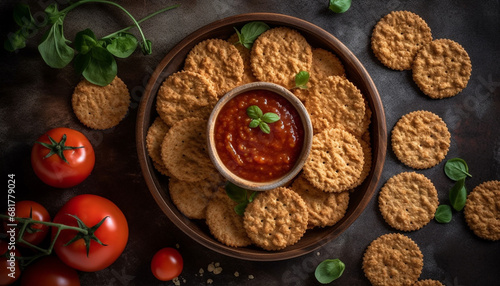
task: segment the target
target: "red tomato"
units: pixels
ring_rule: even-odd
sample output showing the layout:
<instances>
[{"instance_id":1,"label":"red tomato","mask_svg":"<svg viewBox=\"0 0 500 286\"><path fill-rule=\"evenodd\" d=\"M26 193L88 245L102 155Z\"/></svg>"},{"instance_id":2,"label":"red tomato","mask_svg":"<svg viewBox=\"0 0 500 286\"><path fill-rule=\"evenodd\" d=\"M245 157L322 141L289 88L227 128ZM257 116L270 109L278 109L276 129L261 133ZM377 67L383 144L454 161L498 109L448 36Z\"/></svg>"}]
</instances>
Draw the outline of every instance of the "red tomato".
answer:
<instances>
[{"instance_id":1,"label":"red tomato","mask_svg":"<svg viewBox=\"0 0 500 286\"><path fill-rule=\"evenodd\" d=\"M25 201L20 201L16 203L16 207L15 216L25 218L29 218L31 212L31 218L39 221L50 222L51 220L50 216L47 210L40 204L36 202L27 200ZM36 223L34 224L30 224L24 233L23 238L26 242L36 245L41 243L48 233L49 227L46 225ZM4 220L4 226L5 230L9 230L10 228ZM27 230L31 228L31 231ZM18 232L18 229L15 230ZM17 226L20 227L20 225Z\"/></svg>"},{"instance_id":2,"label":"red tomato","mask_svg":"<svg viewBox=\"0 0 500 286\"><path fill-rule=\"evenodd\" d=\"M40 286L80 286L80 280L77 271L63 263L55 256L46 256L36 261L24 271L21 280L21 286L31 286L35 285Z\"/></svg>"},{"instance_id":3,"label":"red tomato","mask_svg":"<svg viewBox=\"0 0 500 286\"><path fill-rule=\"evenodd\" d=\"M183 267L183 261L182 257L178 251L173 248L168 247L160 250L153 256L151 263L151 270L154 276L158 279L162 281L168 281L180 275L182 271Z\"/></svg>"},{"instance_id":4,"label":"red tomato","mask_svg":"<svg viewBox=\"0 0 500 286\"><path fill-rule=\"evenodd\" d=\"M121 255L128 241L128 226L127 221L123 213L114 203L107 199L100 196L88 194L84 194L72 198L62 207L53 219L53 223L59 223L71 226L78 226L77 220L70 215L77 216L89 230L90 243L87 256L87 246L83 238L78 239L66 246L64 245L72 240L79 232L75 230L62 230L55 244L54 248L57 255L64 263L78 270L90 272L102 270L110 265ZM52 239L54 239L57 230L54 226L52 230ZM91 228L97 225L102 221L104 222L93 232ZM101 244L96 240L100 240Z\"/></svg>"},{"instance_id":5,"label":"red tomato","mask_svg":"<svg viewBox=\"0 0 500 286\"><path fill-rule=\"evenodd\" d=\"M95 156L93 148L87 138L81 132L68 128L55 128L50 130L39 138L32 148L31 159L32 166L35 173L43 182L51 186L61 188L67 188L72 187L80 183L89 176L94 167L95 161ZM49 153L53 154L46 158Z\"/></svg>"},{"instance_id":6,"label":"red tomato","mask_svg":"<svg viewBox=\"0 0 500 286\"><path fill-rule=\"evenodd\" d=\"M16 256L19 257L20 255L19 251L12 247L16 245L14 243L10 244L0 239L0 285L9 285L13 283L18 279L21 274L19 263L14 257ZM7 253L7 257L3 256Z\"/></svg>"}]
</instances>

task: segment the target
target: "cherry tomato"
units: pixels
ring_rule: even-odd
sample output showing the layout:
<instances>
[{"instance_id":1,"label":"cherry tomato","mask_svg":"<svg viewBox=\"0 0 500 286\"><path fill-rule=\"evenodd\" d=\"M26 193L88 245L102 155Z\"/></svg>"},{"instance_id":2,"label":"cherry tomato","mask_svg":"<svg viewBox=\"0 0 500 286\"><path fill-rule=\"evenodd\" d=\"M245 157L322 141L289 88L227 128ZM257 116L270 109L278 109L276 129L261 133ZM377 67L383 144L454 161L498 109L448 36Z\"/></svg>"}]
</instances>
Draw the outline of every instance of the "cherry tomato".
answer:
<instances>
[{"instance_id":1,"label":"cherry tomato","mask_svg":"<svg viewBox=\"0 0 500 286\"><path fill-rule=\"evenodd\" d=\"M34 285L41 286L80 286L80 280L77 271L63 263L55 256L46 256L36 261L25 270L21 278L21 286L30 286Z\"/></svg>"},{"instance_id":2,"label":"cherry tomato","mask_svg":"<svg viewBox=\"0 0 500 286\"><path fill-rule=\"evenodd\" d=\"M182 257L178 251L173 248L167 247L159 250L153 257L151 263L151 270L154 276L158 279L162 281L168 281L180 275L182 271L183 267L183 261Z\"/></svg>"},{"instance_id":3,"label":"cherry tomato","mask_svg":"<svg viewBox=\"0 0 500 286\"><path fill-rule=\"evenodd\" d=\"M67 128L55 128L50 130L40 137L33 146L31 156L32 167L36 175L45 183L51 186L59 188L67 188L72 187L80 183L89 176L94 167L95 161L95 155L91 144L87 138L81 132Z\"/></svg>"},{"instance_id":4,"label":"cherry tomato","mask_svg":"<svg viewBox=\"0 0 500 286\"><path fill-rule=\"evenodd\" d=\"M48 212L45 207L38 203L33 201L26 200L24 201L20 201L16 203L16 209L14 215L18 217L29 218L31 213L31 218L39 221L50 222L51 220L50 216ZM34 245L37 245L41 243L48 233L49 227L46 225L35 223L29 225L24 233L23 238L25 241ZM4 220L4 229L8 231L11 227L7 225L8 223ZM16 232L20 231L16 228Z\"/></svg>"},{"instance_id":5,"label":"cherry tomato","mask_svg":"<svg viewBox=\"0 0 500 286\"><path fill-rule=\"evenodd\" d=\"M79 232L75 230L62 230L58 238L55 243L54 249L58 257L66 264L78 270L89 272L102 270L112 264L122 253L127 243L129 234L127 221L123 213L114 203L107 199L100 196L88 194L84 194L72 198L62 207L53 219L53 223L59 223L71 226L80 226L77 220L74 216L78 217L89 231L89 245L86 244L84 238L78 239L65 246L65 244L73 240ZM52 230L52 240L55 237L57 230L54 226ZM102 223L95 231L91 229L101 223Z\"/></svg>"},{"instance_id":6,"label":"cherry tomato","mask_svg":"<svg viewBox=\"0 0 500 286\"><path fill-rule=\"evenodd\" d=\"M8 244L6 241L0 240L0 285L9 285L13 283L18 279L21 274L19 263L14 257L20 257L21 255L19 251L12 247L15 247L15 243ZM7 252L7 258L5 255Z\"/></svg>"}]
</instances>

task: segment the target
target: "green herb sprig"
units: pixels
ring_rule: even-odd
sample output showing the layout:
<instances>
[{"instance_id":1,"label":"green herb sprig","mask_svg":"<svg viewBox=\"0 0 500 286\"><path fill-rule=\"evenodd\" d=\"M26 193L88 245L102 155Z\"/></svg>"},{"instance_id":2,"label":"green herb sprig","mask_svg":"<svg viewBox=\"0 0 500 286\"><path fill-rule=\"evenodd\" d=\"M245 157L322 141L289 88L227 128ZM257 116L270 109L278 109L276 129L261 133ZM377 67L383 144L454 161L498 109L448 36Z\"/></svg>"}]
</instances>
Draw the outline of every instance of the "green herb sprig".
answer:
<instances>
[{"instance_id":1,"label":"green herb sprig","mask_svg":"<svg viewBox=\"0 0 500 286\"><path fill-rule=\"evenodd\" d=\"M277 114L269 112L264 114L263 113L261 109L257 106L256 105L252 105L247 108L247 114L252 120L249 125L250 128L253 128L260 127L261 131L267 134L271 133L270 132L270 128L268 124L276 122L280 120L280 118Z\"/></svg>"},{"instance_id":2,"label":"green herb sprig","mask_svg":"<svg viewBox=\"0 0 500 286\"><path fill-rule=\"evenodd\" d=\"M351 0L330 0L329 3L329 9L334 12L337 13L343 13L347 11L350 8L351 4Z\"/></svg>"},{"instance_id":3,"label":"green herb sprig","mask_svg":"<svg viewBox=\"0 0 500 286\"><path fill-rule=\"evenodd\" d=\"M257 194L257 192L253 192L240 187L230 182L227 182L225 186L226 193L228 196L230 198L237 203L239 204L237 205L236 205L234 209L237 214L242 216L244 213L247 205L254 200L254 199Z\"/></svg>"},{"instance_id":4,"label":"green herb sprig","mask_svg":"<svg viewBox=\"0 0 500 286\"><path fill-rule=\"evenodd\" d=\"M9 34L8 38L4 43L4 48L11 52L25 47L26 43L32 32L50 25L38 47L39 53L46 64L53 68L64 68L74 59L75 70L80 73L89 81L95 84L103 86L107 85L117 76L117 66L115 58L127 58L140 46L144 55L152 54L152 43L145 36L139 24L144 21L158 14L178 7L180 5L174 5L160 10L138 21L122 6L112 1L100 0L82 0L74 3L62 10L59 9L56 3L49 5L44 12L48 20L39 25L32 16L29 6L25 4L18 4L14 9L14 19L20 28L18 31ZM117 7L132 19L133 25L98 39L90 29L86 29L76 34L74 48L70 47L71 41L65 38L63 30L64 19L69 12L81 5L89 3L98 3L107 4ZM127 31L137 26L141 41ZM75 48L78 53L75 57Z\"/></svg>"},{"instance_id":5,"label":"green herb sprig","mask_svg":"<svg viewBox=\"0 0 500 286\"><path fill-rule=\"evenodd\" d=\"M345 264L341 260L337 259L327 259L320 263L317 267L315 271L315 276L318 282L323 284L327 284L339 278L343 273L345 269Z\"/></svg>"},{"instance_id":6,"label":"green herb sprig","mask_svg":"<svg viewBox=\"0 0 500 286\"><path fill-rule=\"evenodd\" d=\"M451 221L452 217L452 211L450 206L445 204L443 205L439 205L436 211L435 216L435 220L440 223L448 223Z\"/></svg>"},{"instance_id":7,"label":"green herb sprig","mask_svg":"<svg viewBox=\"0 0 500 286\"><path fill-rule=\"evenodd\" d=\"M262 33L270 29L270 28L266 23L258 21L254 22L251 22L246 24L242 27L241 32L237 30L238 29L234 27L235 30L238 36L239 41L234 44L240 44L247 48L247 49L251 49L254 42Z\"/></svg>"},{"instance_id":8,"label":"green herb sprig","mask_svg":"<svg viewBox=\"0 0 500 286\"><path fill-rule=\"evenodd\" d=\"M295 75L295 87L293 88L307 89L307 83L309 82L310 76L309 72L305 71L301 71Z\"/></svg>"}]
</instances>

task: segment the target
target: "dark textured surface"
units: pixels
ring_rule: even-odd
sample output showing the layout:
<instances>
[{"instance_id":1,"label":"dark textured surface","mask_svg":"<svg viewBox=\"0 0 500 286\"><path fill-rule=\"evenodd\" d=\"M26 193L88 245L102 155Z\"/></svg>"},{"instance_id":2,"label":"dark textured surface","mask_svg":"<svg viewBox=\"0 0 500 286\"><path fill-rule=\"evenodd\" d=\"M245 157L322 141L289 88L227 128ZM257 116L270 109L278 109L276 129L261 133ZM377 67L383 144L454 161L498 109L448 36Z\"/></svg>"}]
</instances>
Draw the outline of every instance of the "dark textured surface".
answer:
<instances>
[{"instance_id":1,"label":"dark textured surface","mask_svg":"<svg viewBox=\"0 0 500 286\"><path fill-rule=\"evenodd\" d=\"M145 184L137 160L135 140L135 124L138 103L149 76L157 64L172 47L190 33L211 22L225 17L247 12L274 12L298 17L317 25L331 33L345 44L365 66L377 86L385 108L388 132L402 115L414 110L423 109L438 113L447 124L453 137L447 158L462 157L468 162L473 177L467 180L468 190L487 180L500 180L500 37L500 5L498 1L395 1L353 1L353 6L344 14L334 14L327 9L327 1L181 1L181 7L151 19L142 25L146 36L153 41L153 54L146 57L137 52L130 59L117 61L119 74L132 93L132 107L128 115L117 127L103 131L90 130L79 123L71 109L71 93L80 79L71 66L58 70L47 67L40 58L36 46L43 33L34 33L25 49L13 54L0 50L0 141L2 177L6 184L8 172L16 174L17 200L30 199L45 204L52 216L70 197L85 193L99 194L112 200L123 210L129 221L130 233L129 243L122 256L107 269L94 273L80 273L82 285L170 285L174 283L156 281L149 270L151 257L162 247L179 245L185 263L180 285L203 285L211 278L215 285L316 285L314 270L317 264L326 258L339 258L347 264L344 274L334 285L369 285L361 269L362 255L368 244L382 234L396 232L383 221L377 206L377 193L357 221L339 237L317 251L291 260L269 263L249 262L223 256L204 248L179 231L166 217L157 206ZM467 88L456 97L433 101L423 94L413 82L410 71L393 71L381 65L370 50L370 32L377 21L392 10L409 10L421 16L431 27L434 38L449 38L461 44L471 56L473 71ZM467 227L462 212L454 212L452 222L444 225L433 221L419 231L405 233L420 246L424 256L424 267L420 279L437 279L448 285L498 285L500 278L500 243L479 239ZM63 126L80 130L89 137L96 151L96 165L91 177L72 189L60 190L45 186L34 174L30 165L30 150L35 139L48 129ZM66 19L65 32L70 40L79 31L89 27L100 37L130 24L129 20L114 7L99 5L85 5L70 13ZM418 172L427 175L435 184L441 203L448 203L448 190L453 184L442 172L444 162L433 168ZM121 1L138 18L175 3L174 1ZM400 163L389 148L379 187L394 174L411 170ZM7 32L15 29L11 16L14 1L2 1L0 8L2 40ZM218 276L207 272L207 264L218 261L224 270ZM29 1L33 12L42 10L52 1ZM201 267L206 272L202 275L198 274Z\"/></svg>"}]
</instances>

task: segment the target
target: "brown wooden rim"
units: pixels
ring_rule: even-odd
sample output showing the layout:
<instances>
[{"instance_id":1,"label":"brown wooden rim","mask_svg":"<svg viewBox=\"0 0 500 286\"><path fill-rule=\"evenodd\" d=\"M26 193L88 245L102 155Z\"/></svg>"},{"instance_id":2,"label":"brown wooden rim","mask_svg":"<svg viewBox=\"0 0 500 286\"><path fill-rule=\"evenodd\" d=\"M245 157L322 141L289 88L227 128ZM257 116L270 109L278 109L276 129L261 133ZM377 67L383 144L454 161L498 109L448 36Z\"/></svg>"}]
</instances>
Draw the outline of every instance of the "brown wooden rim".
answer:
<instances>
[{"instance_id":1,"label":"brown wooden rim","mask_svg":"<svg viewBox=\"0 0 500 286\"><path fill-rule=\"evenodd\" d=\"M149 79L139 106L136 127L136 142L139 162L147 185L153 197L162 210L172 222L194 240L212 250L225 255L246 260L259 261L275 261L288 259L300 256L311 252L326 244L346 230L361 214L371 199L375 191L382 172L386 154L387 134L385 115L381 99L374 83L366 70L352 52L330 33L311 23L291 16L273 13L249 13L227 17L204 26L189 35L176 45L160 62ZM201 235L187 225L187 219L179 217L168 205L158 188L159 183L154 172L154 168L148 157L145 143L145 139L151 118L151 110L157 90L162 81L157 81L162 72L171 62L182 51L192 42L205 39L204 35L227 26L237 26L250 21L262 21L272 25L284 25L299 30L305 31L325 40L332 44L330 48L340 57L346 67L352 66L365 84L368 93L372 95L366 97L372 110L372 119L371 130L372 146L379 146L376 150L372 151L372 169L362 186L366 186L366 193L355 207L350 216L344 218L328 231L322 232L314 242L301 248L287 248L281 251L270 252L228 247L218 242L208 235Z\"/></svg>"}]
</instances>

